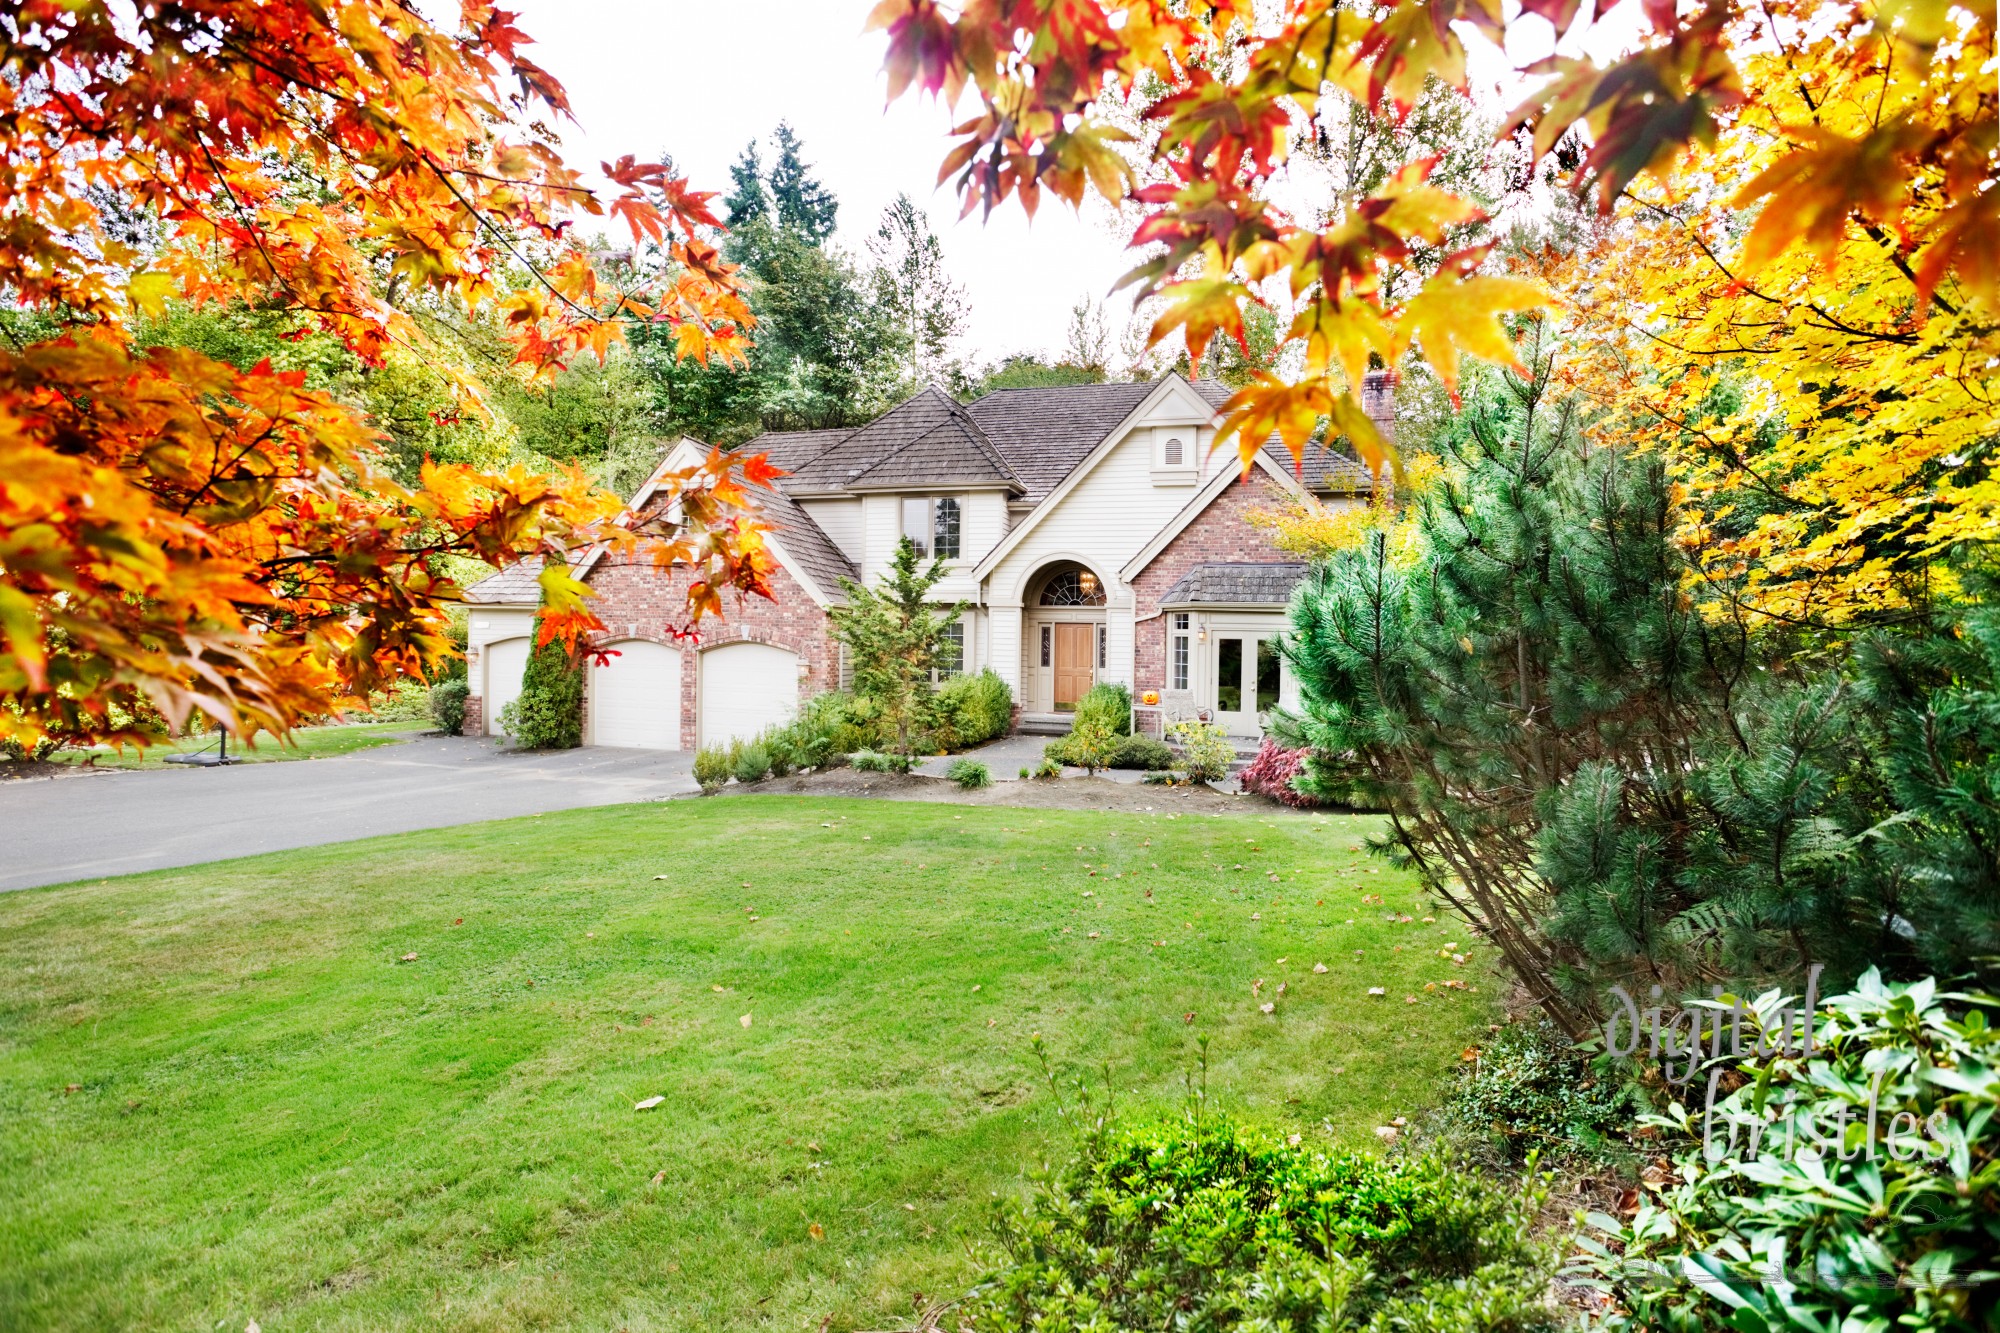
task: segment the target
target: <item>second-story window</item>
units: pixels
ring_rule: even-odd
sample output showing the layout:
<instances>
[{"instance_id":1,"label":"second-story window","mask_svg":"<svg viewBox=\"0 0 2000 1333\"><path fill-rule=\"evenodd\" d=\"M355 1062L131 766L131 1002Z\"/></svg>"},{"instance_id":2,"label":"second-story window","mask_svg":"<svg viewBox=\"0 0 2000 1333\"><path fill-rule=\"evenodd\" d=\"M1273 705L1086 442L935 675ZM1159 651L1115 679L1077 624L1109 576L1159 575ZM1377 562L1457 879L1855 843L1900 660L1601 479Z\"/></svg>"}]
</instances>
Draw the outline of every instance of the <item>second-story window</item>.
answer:
<instances>
[{"instance_id":1,"label":"second-story window","mask_svg":"<svg viewBox=\"0 0 2000 1333\"><path fill-rule=\"evenodd\" d=\"M1184 465L1185 461L1184 445L1181 439L1176 437L1165 440L1163 465L1169 467L1179 467Z\"/></svg>"},{"instance_id":2,"label":"second-story window","mask_svg":"<svg viewBox=\"0 0 2000 1333\"><path fill-rule=\"evenodd\" d=\"M934 536L933 554L940 559L955 559L960 557L961 537L961 511L959 502L951 497L936 500L932 524Z\"/></svg>"},{"instance_id":3,"label":"second-story window","mask_svg":"<svg viewBox=\"0 0 2000 1333\"><path fill-rule=\"evenodd\" d=\"M928 499L905 499L902 504L902 534L916 546L919 555L929 555L932 547L932 502Z\"/></svg>"},{"instance_id":4,"label":"second-story window","mask_svg":"<svg viewBox=\"0 0 2000 1333\"><path fill-rule=\"evenodd\" d=\"M945 559L958 559L961 553L962 513L960 503L952 498L910 498L902 501L902 534L915 544L920 554Z\"/></svg>"}]
</instances>

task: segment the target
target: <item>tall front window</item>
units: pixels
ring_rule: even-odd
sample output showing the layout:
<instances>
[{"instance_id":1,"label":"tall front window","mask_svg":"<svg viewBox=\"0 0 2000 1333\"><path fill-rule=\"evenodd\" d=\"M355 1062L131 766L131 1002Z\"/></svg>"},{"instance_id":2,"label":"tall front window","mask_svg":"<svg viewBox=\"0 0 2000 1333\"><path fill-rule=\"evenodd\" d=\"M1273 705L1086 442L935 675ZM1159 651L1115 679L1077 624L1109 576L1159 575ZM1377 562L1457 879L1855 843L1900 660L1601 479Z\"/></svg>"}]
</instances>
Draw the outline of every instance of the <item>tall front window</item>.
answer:
<instances>
[{"instance_id":1,"label":"tall front window","mask_svg":"<svg viewBox=\"0 0 2000 1333\"><path fill-rule=\"evenodd\" d=\"M960 557L961 537L961 511L959 502L951 497L936 500L932 526L934 535L933 555L942 559L955 559Z\"/></svg>"},{"instance_id":2,"label":"tall front window","mask_svg":"<svg viewBox=\"0 0 2000 1333\"><path fill-rule=\"evenodd\" d=\"M1173 613L1172 618L1172 633L1170 663L1170 688L1179 691L1189 690L1191 649L1190 642L1190 613Z\"/></svg>"},{"instance_id":3,"label":"tall front window","mask_svg":"<svg viewBox=\"0 0 2000 1333\"><path fill-rule=\"evenodd\" d=\"M945 629L941 637L936 657L935 675L939 678L961 674L965 668L965 624L961 619Z\"/></svg>"},{"instance_id":4,"label":"tall front window","mask_svg":"<svg viewBox=\"0 0 2000 1333\"><path fill-rule=\"evenodd\" d=\"M933 540L932 521L932 502L928 499L904 499L903 504L902 535L914 543L920 555L930 555Z\"/></svg>"},{"instance_id":5,"label":"tall front window","mask_svg":"<svg viewBox=\"0 0 2000 1333\"><path fill-rule=\"evenodd\" d=\"M1097 628L1097 665L1100 670L1106 669L1108 656L1108 630L1106 626L1100 624Z\"/></svg>"},{"instance_id":6,"label":"tall front window","mask_svg":"<svg viewBox=\"0 0 2000 1333\"><path fill-rule=\"evenodd\" d=\"M1052 666L1053 651L1052 647L1053 639L1053 626L1044 623L1040 630L1040 665L1045 668Z\"/></svg>"}]
</instances>

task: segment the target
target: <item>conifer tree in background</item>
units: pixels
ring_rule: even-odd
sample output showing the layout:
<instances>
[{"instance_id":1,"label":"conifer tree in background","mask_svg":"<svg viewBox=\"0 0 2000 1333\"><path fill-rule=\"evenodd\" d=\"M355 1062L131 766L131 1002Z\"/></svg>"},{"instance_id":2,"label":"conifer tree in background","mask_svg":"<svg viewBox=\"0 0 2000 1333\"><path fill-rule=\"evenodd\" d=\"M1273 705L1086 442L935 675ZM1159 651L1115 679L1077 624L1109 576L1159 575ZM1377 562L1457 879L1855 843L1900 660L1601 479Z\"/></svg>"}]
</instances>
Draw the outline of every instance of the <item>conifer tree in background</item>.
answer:
<instances>
[{"instance_id":1,"label":"conifer tree in background","mask_svg":"<svg viewBox=\"0 0 2000 1333\"><path fill-rule=\"evenodd\" d=\"M569 749L581 745L584 666L582 653L570 651L560 640L543 641L541 613L536 618L536 644L524 668L520 694L501 711L501 726L520 749Z\"/></svg>"},{"instance_id":2,"label":"conifer tree in background","mask_svg":"<svg viewBox=\"0 0 2000 1333\"><path fill-rule=\"evenodd\" d=\"M781 121L773 135L777 151L776 157L765 179L773 204L777 226L802 238L812 246L823 246L832 238L837 226L838 202L831 190L813 176L809 165L804 160L802 143L789 124Z\"/></svg>"},{"instance_id":3,"label":"conifer tree in background","mask_svg":"<svg viewBox=\"0 0 2000 1333\"><path fill-rule=\"evenodd\" d=\"M916 546L907 536L900 541L894 559L874 590L846 578L841 581L848 602L829 611L834 635L848 650L856 693L874 703L896 735L895 752L908 764L916 731L925 718L946 632L959 621L965 604L941 606L929 600L931 591L946 572L944 560L934 560L926 567Z\"/></svg>"},{"instance_id":4,"label":"conifer tree in background","mask_svg":"<svg viewBox=\"0 0 2000 1333\"><path fill-rule=\"evenodd\" d=\"M770 221L771 199L765 185L760 153L755 140L745 146L730 170L732 188L725 200L726 224L733 234L754 223Z\"/></svg>"},{"instance_id":5,"label":"conifer tree in background","mask_svg":"<svg viewBox=\"0 0 2000 1333\"><path fill-rule=\"evenodd\" d=\"M903 192L889 204L868 247L873 260L877 303L896 324L904 352L909 391L934 384L961 385L966 377L953 358L953 345L970 323L970 301L964 286L952 280L945 267L942 246L926 214Z\"/></svg>"}]
</instances>

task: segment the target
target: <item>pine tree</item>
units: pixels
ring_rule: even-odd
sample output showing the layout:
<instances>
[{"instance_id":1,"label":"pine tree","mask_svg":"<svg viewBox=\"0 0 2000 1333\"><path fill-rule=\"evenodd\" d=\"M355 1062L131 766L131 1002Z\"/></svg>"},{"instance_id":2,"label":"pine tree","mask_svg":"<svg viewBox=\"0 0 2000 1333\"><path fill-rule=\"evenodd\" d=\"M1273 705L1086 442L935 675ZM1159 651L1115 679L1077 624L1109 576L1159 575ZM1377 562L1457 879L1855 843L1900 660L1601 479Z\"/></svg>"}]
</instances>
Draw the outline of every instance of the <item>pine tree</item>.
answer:
<instances>
[{"instance_id":1,"label":"pine tree","mask_svg":"<svg viewBox=\"0 0 2000 1333\"><path fill-rule=\"evenodd\" d=\"M761 159L756 140L746 144L730 171L732 188L724 202L727 226L733 233L744 229L757 222L768 222L771 214L771 197L764 183Z\"/></svg>"},{"instance_id":2,"label":"pine tree","mask_svg":"<svg viewBox=\"0 0 2000 1333\"><path fill-rule=\"evenodd\" d=\"M1871 799L1849 691L1828 673L1838 660L1782 634L1704 618L1685 592L1688 557L1676 541L1671 491L1660 457L1584 441L1575 404L1552 395L1554 361L1539 323L1523 330L1535 377L1501 379L1441 437L1446 467L1416 493L1401 525L1384 525L1313 572L1294 604L1287 651L1300 685L1301 713L1283 725L1314 750L1305 782L1319 794L1389 809L1394 847L1436 892L1488 936L1557 1022L1581 1032L1612 984L1697 988L1713 981L1796 982L1813 961L1846 978L1875 962L1891 973L1918 970L1895 893L1868 833L1886 811Z\"/></svg>"},{"instance_id":3,"label":"pine tree","mask_svg":"<svg viewBox=\"0 0 2000 1333\"><path fill-rule=\"evenodd\" d=\"M868 247L875 264L876 302L898 331L912 387L934 384L946 379L953 368L952 345L969 324L969 298L963 285L953 281L945 268L942 246L927 217L904 192L889 205Z\"/></svg>"},{"instance_id":4,"label":"pine tree","mask_svg":"<svg viewBox=\"0 0 2000 1333\"><path fill-rule=\"evenodd\" d=\"M947 571L941 559L924 566L915 544L905 536L876 590L847 579L841 582L848 602L829 611L835 637L848 648L856 693L878 705L882 718L896 731L895 751L908 759L916 732L924 720L946 631L960 620L964 603L943 607L930 600L931 591Z\"/></svg>"},{"instance_id":5,"label":"pine tree","mask_svg":"<svg viewBox=\"0 0 2000 1333\"><path fill-rule=\"evenodd\" d=\"M836 230L838 203L831 191L812 176L810 167L803 159L801 142L788 123L781 122L774 133L777 154L766 179L773 202L778 228L803 237L809 245L822 246Z\"/></svg>"}]
</instances>

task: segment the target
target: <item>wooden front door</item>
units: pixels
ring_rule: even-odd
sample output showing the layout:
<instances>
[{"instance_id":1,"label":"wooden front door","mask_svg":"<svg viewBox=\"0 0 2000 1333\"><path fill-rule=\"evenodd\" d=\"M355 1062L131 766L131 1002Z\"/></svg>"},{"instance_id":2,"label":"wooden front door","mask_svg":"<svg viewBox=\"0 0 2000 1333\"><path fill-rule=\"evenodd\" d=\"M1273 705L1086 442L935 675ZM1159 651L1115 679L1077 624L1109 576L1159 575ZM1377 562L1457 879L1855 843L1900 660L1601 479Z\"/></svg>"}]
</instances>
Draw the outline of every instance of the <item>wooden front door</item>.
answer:
<instances>
[{"instance_id":1,"label":"wooden front door","mask_svg":"<svg viewBox=\"0 0 2000 1333\"><path fill-rule=\"evenodd\" d=\"M1094 683L1096 626L1091 624L1058 624L1054 626L1053 703L1057 711L1072 711Z\"/></svg>"}]
</instances>

